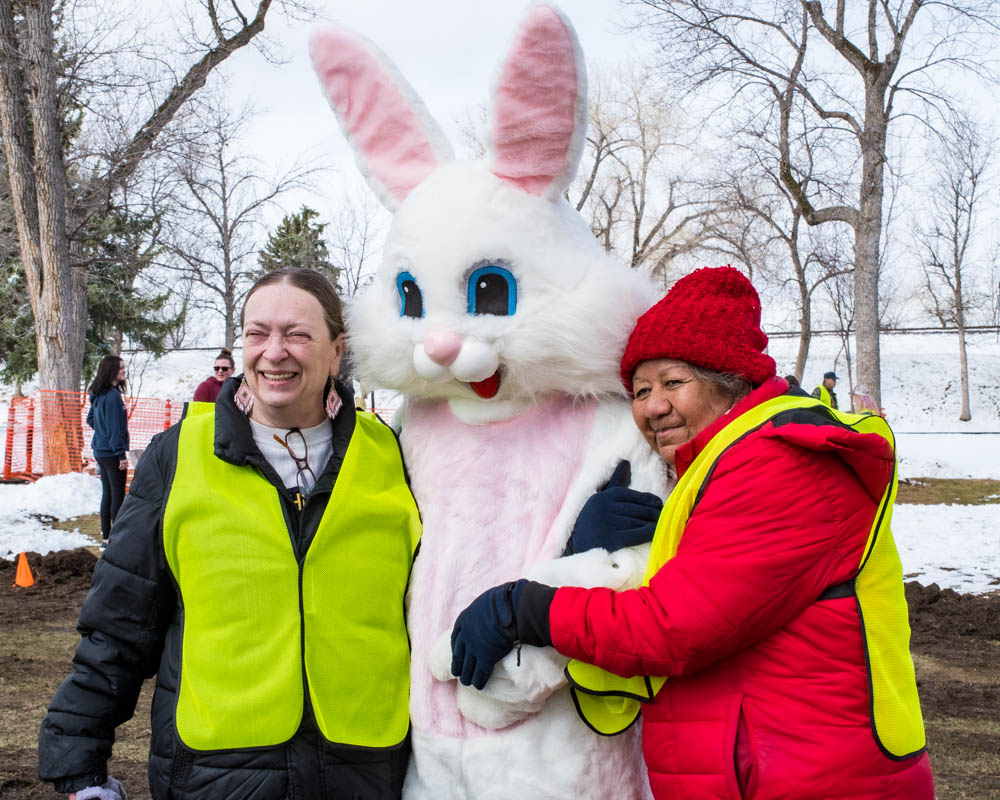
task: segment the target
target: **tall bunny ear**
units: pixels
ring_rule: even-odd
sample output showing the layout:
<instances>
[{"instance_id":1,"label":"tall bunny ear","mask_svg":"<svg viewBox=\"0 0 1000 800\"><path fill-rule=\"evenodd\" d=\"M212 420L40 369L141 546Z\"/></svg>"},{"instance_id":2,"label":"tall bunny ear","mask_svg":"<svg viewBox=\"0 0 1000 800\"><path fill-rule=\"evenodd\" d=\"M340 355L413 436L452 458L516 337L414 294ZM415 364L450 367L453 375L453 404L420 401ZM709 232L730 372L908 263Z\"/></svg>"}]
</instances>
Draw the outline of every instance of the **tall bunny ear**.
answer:
<instances>
[{"instance_id":1,"label":"tall bunny ear","mask_svg":"<svg viewBox=\"0 0 1000 800\"><path fill-rule=\"evenodd\" d=\"M492 158L491 169L499 177L530 193L552 199L557 199L574 178L584 146L588 110L587 101L586 66L575 32L565 15L552 6L537 4L530 8L521 25L499 74L493 100Z\"/></svg>"},{"instance_id":2,"label":"tall bunny ear","mask_svg":"<svg viewBox=\"0 0 1000 800\"><path fill-rule=\"evenodd\" d=\"M420 182L441 163L453 159L453 152L443 133L413 89L385 54L363 37L346 29L332 28L315 32L310 39L310 53L315 71L346 136L355 151L359 167L372 189L387 208L393 211Z\"/></svg>"}]
</instances>

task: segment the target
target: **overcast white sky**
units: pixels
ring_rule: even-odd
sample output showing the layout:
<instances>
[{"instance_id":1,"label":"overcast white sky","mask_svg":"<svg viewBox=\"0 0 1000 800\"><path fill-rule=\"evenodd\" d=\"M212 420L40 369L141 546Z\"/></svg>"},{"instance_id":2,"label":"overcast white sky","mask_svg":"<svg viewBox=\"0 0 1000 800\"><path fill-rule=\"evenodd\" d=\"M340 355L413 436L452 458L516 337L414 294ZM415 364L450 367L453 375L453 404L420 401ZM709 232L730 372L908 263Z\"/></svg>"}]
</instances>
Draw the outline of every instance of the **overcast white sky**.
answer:
<instances>
[{"instance_id":1,"label":"overcast white sky","mask_svg":"<svg viewBox=\"0 0 1000 800\"><path fill-rule=\"evenodd\" d=\"M309 33L322 25L343 24L363 34L390 56L459 149L456 121L488 99L493 76L529 2L483 2L475 0L427 0L417 3L394 0L360 0L331 3L323 11L324 19L290 24L277 16L266 29L291 60L276 67L248 48L233 56L225 67L235 104L250 99L262 110L247 141L262 158L287 160L307 152L330 161L340 172L329 176L310 201L299 197L284 204L293 212L301 202L309 202L327 218L345 184L357 186L355 163L310 66L307 49ZM636 34L623 33L620 24L623 19L618 3L608 0L564 0L558 4L575 27L589 65L623 62L649 46Z\"/></svg>"},{"instance_id":2,"label":"overcast white sky","mask_svg":"<svg viewBox=\"0 0 1000 800\"><path fill-rule=\"evenodd\" d=\"M457 124L489 99L493 77L519 22L531 3L523 0L483 2L479 0L342 0L326 3L317 1L322 18L308 22L290 21L272 10L266 33L287 62L276 66L251 47L240 50L222 66L233 107L252 100L259 112L246 134L246 149L274 173L306 157L332 167L311 190L289 193L264 218L270 229L285 215L306 204L319 211L321 221L331 222L347 193L353 197L366 192L351 152L319 86L308 59L309 34L322 25L343 24L366 36L387 53L419 94L461 154L463 148ZM592 76L596 68L632 60L648 60L653 46L638 33L626 31L627 17L617 0L563 0L557 3L575 26ZM145 5L151 17L170 15L180 7L180 0L130 0ZM899 227L897 240L907 233ZM926 174L926 166L921 162L919 171Z\"/></svg>"}]
</instances>

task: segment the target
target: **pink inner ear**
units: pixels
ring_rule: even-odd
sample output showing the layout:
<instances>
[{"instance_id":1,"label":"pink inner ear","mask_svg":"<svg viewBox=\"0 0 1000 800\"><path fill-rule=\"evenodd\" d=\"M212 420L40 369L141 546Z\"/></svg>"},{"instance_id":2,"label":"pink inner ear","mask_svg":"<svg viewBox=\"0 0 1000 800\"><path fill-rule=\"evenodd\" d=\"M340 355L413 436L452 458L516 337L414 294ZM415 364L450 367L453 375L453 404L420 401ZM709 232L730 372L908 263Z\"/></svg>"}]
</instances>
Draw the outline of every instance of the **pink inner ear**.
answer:
<instances>
[{"instance_id":1,"label":"pink inner ear","mask_svg":"<svg viewBox=\"0 0 1000 800\"><path fill-rule=\"evenodd\" d=\"M521 28L500 74L493 105L493 172L499 177L515 184L528 193L540 195L566 170L574 131L576 104L579 85L573 36L557 12L544 6L538 6L530 11Z\"/></svg>"},{"instance_id":2,"label":"pink inner ear","mask_svg":"<svg viewBox=\"0 0 1000 800\"><path fill-rule=\"evenodd\" d=\"M420 116L417 109L423 109L410 88L394 69L381 60L371 46L347 32L328 30L317 32L312 39L310 48L314 67L344 129L371 176L398 205L441 161L430 138L437 133L436 124Z\"/></svg>"}]
</instances>

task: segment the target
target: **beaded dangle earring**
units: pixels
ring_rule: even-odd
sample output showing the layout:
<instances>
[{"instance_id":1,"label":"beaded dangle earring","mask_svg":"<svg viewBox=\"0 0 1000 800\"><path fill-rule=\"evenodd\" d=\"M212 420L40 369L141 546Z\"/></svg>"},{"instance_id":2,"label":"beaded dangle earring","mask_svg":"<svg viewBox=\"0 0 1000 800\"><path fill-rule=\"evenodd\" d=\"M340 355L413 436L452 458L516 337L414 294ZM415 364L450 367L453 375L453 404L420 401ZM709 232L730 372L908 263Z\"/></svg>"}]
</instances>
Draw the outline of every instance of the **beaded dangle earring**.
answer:
<instances>
[{"instance_id":1,"label":"beaded dangle earring","mask_svg":"<svg viewBox=\"0 0 1000 800\"><path fill-rule=\"evenodd\" d=\"M335 418L342 407L343 403L335 387L331 387L326 399L325 410L328 418L333 419Z\"/></svg>"},{"instance_id":2,"label":"beaded dangle earring","mask_svg":"<svg viewBox=\"0 0 1000 800\"><path fill-rule=\"evenodd\" d=\"M252 392L244 377L239 387L234 395L234 403L240 411L242 411L245 415L250 416L254 403L254 397Z\"/></svg>"}]
</instances>

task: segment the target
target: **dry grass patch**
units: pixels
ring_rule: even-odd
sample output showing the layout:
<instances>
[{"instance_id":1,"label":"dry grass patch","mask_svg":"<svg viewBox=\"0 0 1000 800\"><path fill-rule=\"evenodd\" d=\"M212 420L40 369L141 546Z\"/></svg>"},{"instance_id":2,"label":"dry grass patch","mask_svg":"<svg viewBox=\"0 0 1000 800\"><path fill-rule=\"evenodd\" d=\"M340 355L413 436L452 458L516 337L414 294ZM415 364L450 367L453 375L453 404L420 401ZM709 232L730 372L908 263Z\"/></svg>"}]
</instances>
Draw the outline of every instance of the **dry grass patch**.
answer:
<instances>
[{"instance_id":1,"label":"dry grass patch","mask_svg":"<svg viewBox=\"0 0 1000 800\"><path fill-rule=\"evenodd\" d=\"M954 504L969 505L1000 504L1000 480L980 479L912 478L900 480L896 502L904 504Z\"/></svg>"},{"instance_id":2,"label":"dry grass patch","mask_svg":"<svg viewBox=\"0 0 1000 800\"><path fill-rule=\"evenodd\" d=\"M99 543L101 539L100 514L90 514L64 520L55 520L50 523L51 527L62 530L69 531L77 530Z\"/></svg>"}]
</instances>

